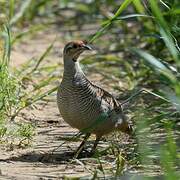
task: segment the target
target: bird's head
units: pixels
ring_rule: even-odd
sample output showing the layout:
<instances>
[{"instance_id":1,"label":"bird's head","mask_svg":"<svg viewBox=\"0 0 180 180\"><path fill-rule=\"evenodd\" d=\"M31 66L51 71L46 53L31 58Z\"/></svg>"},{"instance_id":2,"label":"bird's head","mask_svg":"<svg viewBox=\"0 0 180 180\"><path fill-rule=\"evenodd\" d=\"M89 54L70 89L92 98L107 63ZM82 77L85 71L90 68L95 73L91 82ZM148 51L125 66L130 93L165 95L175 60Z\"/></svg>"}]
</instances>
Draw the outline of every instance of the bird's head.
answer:
<instances>
[{"instance_id":1,"label":"bird's head","mask_svg":"<svg viewBox=\"0 0 180 180\"><path fill-rule=\"evenodd\" d=\"M77 61L77 59L81 53L85 51L86 50L92 50L92 48L88 45L86 41L74 41L67 43L65 47L64 46L64 50L63 52L64 58L70 59L75 62Z\"/></svg>"}]
</instances>

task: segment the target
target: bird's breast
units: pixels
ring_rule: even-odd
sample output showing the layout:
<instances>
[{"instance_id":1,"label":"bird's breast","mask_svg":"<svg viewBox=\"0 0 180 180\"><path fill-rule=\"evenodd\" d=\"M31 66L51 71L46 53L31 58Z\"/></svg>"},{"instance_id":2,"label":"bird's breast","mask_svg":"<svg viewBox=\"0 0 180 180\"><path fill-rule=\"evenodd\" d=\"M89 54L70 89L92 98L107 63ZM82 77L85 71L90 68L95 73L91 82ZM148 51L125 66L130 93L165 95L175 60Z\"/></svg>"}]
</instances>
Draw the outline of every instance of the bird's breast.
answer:
<instances>
[{"instance_id":1,"label":"bird's breast","mask_svg":"<svg viewBox=\"0 0 180 180\"><path fill-rule=\"evenodd\" d=\"M100 112L100 102L96 99L95 94L91 88L90 86L80 83L79 82L78 86L76 81L76 85L73 81L70 85L66 86L63 84L60 85L58 90L57 99L59 110L64 120L73 127L80 129L85 128L96 118Z\"/></svg>"}]
</instances>

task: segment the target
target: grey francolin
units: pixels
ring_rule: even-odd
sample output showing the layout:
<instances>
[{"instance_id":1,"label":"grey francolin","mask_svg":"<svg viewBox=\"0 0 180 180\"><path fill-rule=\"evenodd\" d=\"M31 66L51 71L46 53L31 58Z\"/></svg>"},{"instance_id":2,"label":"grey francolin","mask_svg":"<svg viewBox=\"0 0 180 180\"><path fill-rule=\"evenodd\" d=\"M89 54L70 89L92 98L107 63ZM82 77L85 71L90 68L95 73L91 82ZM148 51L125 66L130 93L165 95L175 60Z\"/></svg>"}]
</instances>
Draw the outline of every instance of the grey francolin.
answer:
<instances>
[{"instance_id":1,"label":"grey francolin","mask_svg":"<svg viewBox=\"0 0 180 180\"><path fill-rule=\"evenodd\" d=\"M91 152L94 153L96 147L99 141L102 136L111 132L114 130L119 130L128 134L130 134L132 130L125 117L122 110L120 103L113 96L103 89L95 85L87 79L80 66L78 60L79 55L86 50L93 50L86 42L80 41L75 41L73 42L69 42L65 47L63 52L64 64L64 71L62 81L58 89L57 98L57 102L60 113L65 121L71 126L78 129L82 132L86 134L84 140L81 144L77 150L77 157L82 150L84 145L86 141L89 137L91 133L96 135L96 140L93 147Z\"/></svg>"}]
</instances>

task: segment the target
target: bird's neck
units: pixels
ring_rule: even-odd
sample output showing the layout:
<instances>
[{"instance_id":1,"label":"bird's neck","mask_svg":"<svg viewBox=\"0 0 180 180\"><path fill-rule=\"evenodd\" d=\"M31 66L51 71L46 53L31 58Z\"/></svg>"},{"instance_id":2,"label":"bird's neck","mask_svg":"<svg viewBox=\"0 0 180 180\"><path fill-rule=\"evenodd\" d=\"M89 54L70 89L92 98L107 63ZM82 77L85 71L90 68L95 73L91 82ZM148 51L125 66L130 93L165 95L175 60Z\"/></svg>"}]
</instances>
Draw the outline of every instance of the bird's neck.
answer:
<instances>
[{"instance_id":1,"label":"bird's neck","mask_svg":"<svg viewBox=\"0 0 180 180\"><path fill-rule=\"evenodd\" d=\"M84 74L82 70L78 61L74 62L73 60L68 60L64 62L64 75L62 76L72 78L78 74L82 74L82 75Z\"/></svg>"}]
</instances>

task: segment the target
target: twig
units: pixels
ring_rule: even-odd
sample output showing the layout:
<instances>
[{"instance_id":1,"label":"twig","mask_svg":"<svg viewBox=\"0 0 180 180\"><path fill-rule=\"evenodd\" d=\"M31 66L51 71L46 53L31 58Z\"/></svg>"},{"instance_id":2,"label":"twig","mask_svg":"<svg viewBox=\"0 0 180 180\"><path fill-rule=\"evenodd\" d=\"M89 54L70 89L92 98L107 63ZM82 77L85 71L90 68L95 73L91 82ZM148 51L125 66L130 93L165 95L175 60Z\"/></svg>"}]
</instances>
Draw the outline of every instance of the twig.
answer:
<instances>
[{"instance_id":1,"label":"twig","mask_svg":"<svg viewBox=\"0 0 180 180\"><path fill-rule=\"evenodd\" d=\"M161 99L169 103L172 103L172 102L167 99L163 97L148 90L144 88L142 89L139 90L139 91L135 93L123 102L120 104L123 105L127 103L133 99L137 96L144 92L147 93L148 93ZM174 105L178 105L179 104L173 103L174 104Z\"/></svg>"}]
</instances>

